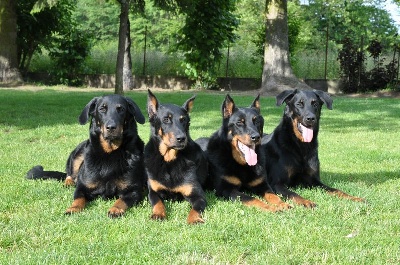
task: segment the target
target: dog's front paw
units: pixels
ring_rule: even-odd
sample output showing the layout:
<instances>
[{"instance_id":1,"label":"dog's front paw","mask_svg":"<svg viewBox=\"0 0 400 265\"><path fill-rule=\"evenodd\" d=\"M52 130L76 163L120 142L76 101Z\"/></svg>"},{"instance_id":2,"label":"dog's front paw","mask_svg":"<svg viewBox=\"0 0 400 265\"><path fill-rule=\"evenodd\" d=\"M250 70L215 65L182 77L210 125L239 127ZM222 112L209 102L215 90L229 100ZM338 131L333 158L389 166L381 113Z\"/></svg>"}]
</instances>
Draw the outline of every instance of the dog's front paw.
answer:
<instances>
[{"instance_id":1,"label":"dog's front paw","mask_svg":"<svg viewBox=\"0 0 400 265\"><path fill-rule=\"evenodd\" d=\"M121 209L117 207L114 206L110 208L108 212L108 216L111 218L116 218L120 217L125 214L125 210L123 209Z\"/></svg>"},{"instance_id":2,"label":"dog's front paw","mask_svg":"<svg viewBox=\"0 0 400 265\"><path fill-rule=\"evenodd\" d=\"M166 219L166 215L164 214L153 213L151 216L151 219L155 220L159 220L161 221Z\"/></svg>"},{"instance_id":3,"label":"dog's front paw","mask_svg":"<svg viewBox=\"0 0 400 265\"><path fill-rule=\"evenodd\" d=\"M69 186L73 186L75 185L75 181L74 180L71 176L67 176L67 177L64 182L64 186L69 187Z\"/></svg>"},{"instance_id":4,"label":"dog's front paw","mask_svg":"<svg viewBox=\"0 0 400 265\"><path fill-rule=\"evenodd\" d=\"M296 204L301 205L302 205L307 208L313 208L317 207L317 204L309 200L302 198L296 198L294 199L293 199Z\"/></svg>"},{"instance_id":5,"label":"dog's front paw","mask_svg":"<svg viewBox=\"0 0 400 265\"><path fill-rule=\"evenodd\" d=\"M68 208L65 212L66 215L70 215L75 213L79 213L79 212L83 211L83 208L74 206L72 206Z\"/></svg>"},{"instance_id":6,"label":"dog's front paw","mask_svg":"<svg viewBox=\"0 0 400 265\"><path fill-rule=\"evenodd\" d=\"M189 214L187 219L187 223L190 224L198 224L203 223L205 222L200 213L195 210L192 209Z\"/></svg>"},{"instance_id":7,"label":"dog's front paw","mask_svg":"<svg viewBox=\"0 0 400 265\"><path fill-rule=\"evenodd\" d=\"M282 201L283 202L280 202L277 206L278 210L282 211L284 210L288 210L292 208L292 205L291 205L287 203Z\"/></svg>"}]
</instances>

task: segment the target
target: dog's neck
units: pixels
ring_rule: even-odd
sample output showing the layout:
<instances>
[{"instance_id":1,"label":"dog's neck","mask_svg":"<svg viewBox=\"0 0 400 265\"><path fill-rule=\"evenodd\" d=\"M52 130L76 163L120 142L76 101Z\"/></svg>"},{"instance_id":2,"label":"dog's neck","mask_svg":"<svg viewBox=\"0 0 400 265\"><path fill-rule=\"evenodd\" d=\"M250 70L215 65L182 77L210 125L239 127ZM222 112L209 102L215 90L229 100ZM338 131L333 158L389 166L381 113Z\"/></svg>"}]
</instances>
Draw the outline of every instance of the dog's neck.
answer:
<instances>
[{"instance_id":1,"label":"dog's neck","mask_svg":"<svg viewBox=\"0 0 400 265\"><path fill-rule=\"evenodd\" d=\"M163 157L165 162L170 162L176 159L178 151L178 150L170 148L164 143L161 141L159 145L159 151L160 153Z\"/></svg>"}]
</instances>

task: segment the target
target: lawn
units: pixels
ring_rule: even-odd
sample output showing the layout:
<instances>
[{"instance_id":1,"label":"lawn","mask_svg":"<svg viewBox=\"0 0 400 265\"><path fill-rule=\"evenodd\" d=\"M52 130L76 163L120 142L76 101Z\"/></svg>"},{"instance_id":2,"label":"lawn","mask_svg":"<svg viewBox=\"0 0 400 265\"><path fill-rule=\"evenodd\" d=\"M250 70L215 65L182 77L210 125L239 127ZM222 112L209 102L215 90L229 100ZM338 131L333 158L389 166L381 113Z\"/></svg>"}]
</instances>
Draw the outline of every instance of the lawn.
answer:
<instances>
[{"instance_id":1,"label":"lawn","mask_svg":"<svg viewBox=\"0 0 400 265\"><path fill-rule=\"evenodd\" d=\"M327 184L354 195L366 198L369 203L359 203L330 196L320 190L297 189L298 193L318 204L317 208L312 210L297 206L290 210L280 213L270 213L246 207L237 202L228 202L217 198L211 193L207 193L208 205L204 214L206 222L201 225L190 226L185 223L190 208L188 202L166 202L168 219L162 222L150 220L151 208L146 198L139 206L130 209L125 216L119 219L107 218L107 211L114 201L95 200L81 213L70 216L62 214L72 201L73 188L66 188L59 182L53 180L37 181L25 180L25 172L35 165L42 164L46 169L63 171L68 154L81 141L88 137L88 125L80 126L76 120L85 105L93 97L113 92L109 90L87 90L83 91L55 88L45 88L36 90L1 89L0 126L0 264L287 264L400 264L400 152L399 129L400 100L388 98L353 98L338 96L334 97L333 110L323 109L319 139L322 180ZM191 118L191 136L195 139L202 136L208 136L220 126L221 118L220 107L225 94L198 92ZM283 107L276 107L274 98L264 96L261 101L265 124L264 132L270 133L281 119ZM162 102L182 104L195 92L156 92L156 96ZM146 91L138 91L125 94L137 102L144 114L146 109ZM237 105L249 105L255 97L231 94ZM149 136L149 124L139 125L139 134L145 142Z\"/></svg>"}]
</instances>

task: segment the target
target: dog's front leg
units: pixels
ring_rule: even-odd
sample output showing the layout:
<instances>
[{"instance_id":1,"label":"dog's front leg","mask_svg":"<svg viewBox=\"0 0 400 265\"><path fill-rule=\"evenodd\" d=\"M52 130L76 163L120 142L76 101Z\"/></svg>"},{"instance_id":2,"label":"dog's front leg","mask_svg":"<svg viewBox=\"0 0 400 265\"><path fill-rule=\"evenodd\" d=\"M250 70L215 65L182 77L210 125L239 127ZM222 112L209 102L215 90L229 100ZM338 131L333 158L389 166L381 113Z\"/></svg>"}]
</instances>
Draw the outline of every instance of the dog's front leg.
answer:
<instances>
[{"instance_id":1,"label":"dog's front leg","mask_svg":"<svg viewBox=\"0 0 400 265\"><path fill-rule=\"evenodd\" d=\"M338 189L330 187L320 182L316 185L319 187L323 189L328 192L328 194L336 196L342 198L350 199L350 200L358 202L365 202L365 199L358 197L353 196L346 193Z\"/></svg>"},{"instance_id":2,"label":"dog's front leg","mask_svg":"<svg viewBox=\"0 0 400 265\"><path fill-rule=\"evenodd\" d=\"M148 197L150 202L152 206L152 212L151 219L156 220L164 220L166 217L166 211L165 206L162 200L157 193L149 186L149 192Z\"/></svg>"},{"instance_id":3,"label":"dog's front leg","mask_svg":"<svg viewBox=\"0 0 400 265\"><path fill-rule=\"evenodd\" d=\"M200 192L196 193L197 192L192 192L189 196L185 196L185 199L192 205L192 209L190 211L187 219L187 223L190 224L204 223L205 222L203 218L202 219L202 214L204 211L207 204L205 197L204 192Z\"/></svg>"},{"instance_id":4,"label":"dog's front leg","mask_svg":"<svg viewBox=\"0 0 400 265\"><path fill-rule=\"evenodd\" d=\"M78 186L75 190L74 195L74 200L70 207L66 210L65 214L71 214L81 212L85 207L87 200L82 191Z\"/></svg>"},{"instance_id":5,"label":"dog's front leg","mask_svg":"<svg viewBox=\"0 0 400 265\"><path fill-rule=\"evenodd\" d=\"M307 208L313 208L317 206L317 204L313 202L302 197L296 193L291 191L283 185L275 185L274 188L276 194L281 194L282 196L291 200L295 203L299 205L302 205Z\"/></svg>"}]
</instances>

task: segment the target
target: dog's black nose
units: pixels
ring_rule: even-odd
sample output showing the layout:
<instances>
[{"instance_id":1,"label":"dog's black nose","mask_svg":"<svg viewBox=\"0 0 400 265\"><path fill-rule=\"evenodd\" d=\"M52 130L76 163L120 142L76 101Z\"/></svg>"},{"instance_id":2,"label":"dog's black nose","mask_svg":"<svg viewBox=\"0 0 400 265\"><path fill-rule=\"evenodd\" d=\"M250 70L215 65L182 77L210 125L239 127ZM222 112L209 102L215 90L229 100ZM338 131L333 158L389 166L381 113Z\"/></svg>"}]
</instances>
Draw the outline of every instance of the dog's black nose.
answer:
<instances>
[{"instance_id":1,"label":"dog's black nose","mask_svg":"<svg viewBox=\"0 0 400 265\"><path fill-rule=\"evenodd\" d=\"M316 119L316 116L314 115L308 115L305 119L306 123L310 125L314 123L315 123Z\"/></svg>"},{"instance_id":2,"label":"dog's black nose","mask_svg":"<svg viewBox=\"0 0 400 265\"><path fill-rule=\"evenodd\" d=\"M107 131L111 132L115 130L116 128L116 124L112 123L109 124L108 123L106 127Z\"/></svg>"},{"instance_id":3,"label":"dog's black nose","mask_svg":"<svg viewBox=\"0 0 400 265\"><path fill-rule=\"evenodd\" d=\"M260 135L253 135L252 137L251 135L251 140L254 142L258 142L260 139Z\"/></svg>"},{"instance_id":4,"label":"dog's black nose","mask_svg":"<svg viewBox=\"0 0 400 265\"><path fill-rule=\"evenodd\" d=\"M186 141L186 137L178 137L176 138L177 142L182 143Z\"/></svg>"}]
</instances>

